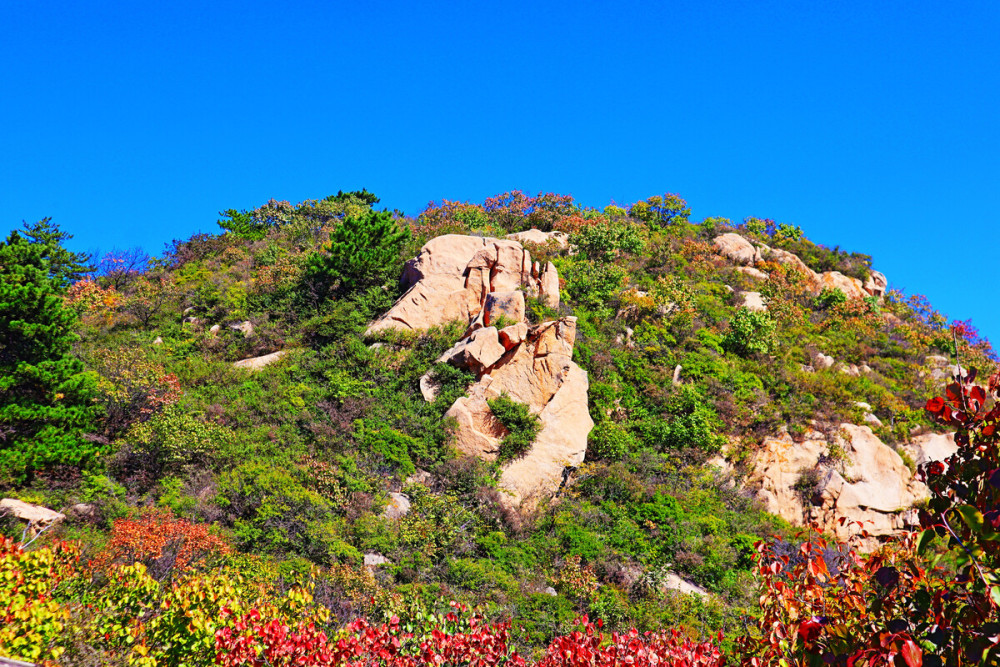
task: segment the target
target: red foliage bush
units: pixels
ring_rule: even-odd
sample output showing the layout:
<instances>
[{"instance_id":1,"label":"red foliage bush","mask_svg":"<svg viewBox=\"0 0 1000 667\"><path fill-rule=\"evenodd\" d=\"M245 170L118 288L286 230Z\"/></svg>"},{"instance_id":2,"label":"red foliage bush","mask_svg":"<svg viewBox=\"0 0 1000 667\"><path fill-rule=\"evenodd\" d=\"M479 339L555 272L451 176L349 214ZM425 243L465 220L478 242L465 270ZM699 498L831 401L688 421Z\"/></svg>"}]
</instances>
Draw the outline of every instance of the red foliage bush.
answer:
<instances>
[{"instance_id":1,"label":"red foliage bush","mask_svg":"<svg viewBox=\"0 0 1000 667\"><path fill-rule=\"evenodd\" d=\"M543 659L538 663L538 667L616 667L623 664L632 667L655 667L659 665L675 667L720 667L725 664L725 660L717 645L711 641L697 643L683 636L675 629L667 633L640 633L634 628L624 633L611 633L609 638L600 632L601 622L592 623L585 617L580 619L583 629L555 639L549 646ZM722 640L721 632L718 639Z\"/></svg>"},{"instance_id":2,"label":"red foliage bush","mask_svg":"<svg viewBox=\"0 0 1000 667\"><path fill-rule=\"evenodd\" d=\"M138 518L120 519L115 521L109 540L105 548L90 564L95 569L105 569L113 564L143 562L148 568L159 570L150 574L159 579L173 569L182 570L189 568L197 561L210 555L228 553L230 548L221 538L210 533L207 525L197 524L174 516L170 510L149 510Z\"/></svg>"},{"instance_id":3,"label":"red foliage bush","mask_svg":"<svg viewBox=\"0 0 1000 667\"><path fill-rule=\"evenodd\" d=\"M370 665L382 665L388 667L436 667L440 665L468 665L472 667L489 667L505 665L524 666L524 660L509 647L510 623L487 625L478 615L470 618L467 632L445 632L435 627L428 635L420 637L403 630L396 616L389 623L375 626L359 619L346 626L347 635L333 643L311 623L302 622L293 628L276 620L264 620L258 610L252 610L233 624L216 631L217 664L227 667L277 665L332 666L366 667ZM457 616L453 613L448 615L448 620L457 622Z\"/></svg>"},{"instance_id":4,"label":"red foliage bush","mask_svg":"<svg viewBox=\"0 0 1000 667\"><path fill-rule=\"evenodd\" d=\"M256 609L216 632L217 663L226 667L261 667L265 665L427 667L447 665L477 667L524 667L527 663L510 645L510 623L486 624L478 614L462 620L453 612L445 617L448 632L437 626L419 637L404 630L396 616L387 624L374 626L361 619L347 625L347 635L333 643L311 623L302 622L293 628L275 620L264 620ZM626 633L612 633L608 638L599 631L600 626L582 618L582 630L554 639L537 667L654 667L658 665L682 667L721 667L724 663L721 652L714 642L695 643L676 632L640 634L634 629Z\"/></svg>"}]
</instances>

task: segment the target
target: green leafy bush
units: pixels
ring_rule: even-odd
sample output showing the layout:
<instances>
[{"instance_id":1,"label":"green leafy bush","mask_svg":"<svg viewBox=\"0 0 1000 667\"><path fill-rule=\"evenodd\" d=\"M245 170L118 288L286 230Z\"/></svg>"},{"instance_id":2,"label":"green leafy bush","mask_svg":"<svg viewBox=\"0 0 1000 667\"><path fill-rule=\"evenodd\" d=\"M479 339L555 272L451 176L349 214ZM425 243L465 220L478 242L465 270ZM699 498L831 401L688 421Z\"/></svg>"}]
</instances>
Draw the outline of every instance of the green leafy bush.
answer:
<instances>
[{"instance_id":1,"label":"green leafy bush","mask_svg":"<svg viewBox=\"0 0 1000 667\"><path fill-rule=\"evenodd\" d=\"M745 308L740 308L730 321L729 329L723 338L722 345L725 350L742 356L766 355L774 349L776 342L776 324L770 315L765 311L755 311Z\"/></svg>"},{"instance_id":2,"label":"green leafy bush","mask_svg":"<svg viewBox=\"0 0 1000 667\"><path fill-rule=\"evenodd\" d=\"M645 240L638 226L627 222L607 222L583 227L576 233L571 236L571 244L577 247L584 255L593 260L598 261L611 262L619 255L623 253L635 254L641 251L645 245Z\"/></svg>"},{"instance_id":3,"label":"green leafy bush","mask_svg":"<svg viewBox=\"0 0 1000 667\"><path fill-rule=\"evenodd\" d=\"M494 399L488 400L488 404L493 414L509 432L501 441L497 460L502 463L518 458L528 452L533 444L541 427L540 420L538 416L531 413L527 405L514 401L505 393Z\"/></svg>"},{"instance_id":4,"label":"green leafy bush","mask_svg":"<svg viewBox=\"0 0 1000 667\"><path fill-rule=\"evenodd\" d=\"M358 563L361 559L359 553L342 539L343 527L334 514L333 508L326 498L309 488L306 471L296 466L285 468L256 462L245 464L219 478L217 501L231 524L238 544L244 549L281 554L296 554L319 564L342 560Z\"/></svg>"},{"instance_id":5,"label":"green leafy bush","mask_svg":"<svg viewBox=\"0 0 1000 667\"><path fill-rule=\"evenodd\" d=\"M213 463L218 459L233 459L231 449L235 442L232 431L223 427L200 421L174 404L147 421L132 426L122 439L122 449L118 457L128 457L133 465L160 474L175 474L187 466L196 465L206 466Z\"/></svg>"},{"instance_id":6,"label":"green leafy bush","mask_svg":"<svg viewBox=\"0 0 1000 667\"><path fill-rule=\"evenodd\" d=\"M824 287L819 295L815 299L814 304L817 309L830 309L847 302L847 295L841 290L837 288L832 288Z\"/></svg>"},{"instance_id":7,"label":"green leafy bush","mask_svg":"<svg viewBox=\"0 0 1000 667\"><path fill-rule=\"evenodd\" d=\"M565 290L573 300L584 306L596 308L606 308L611 301L619 295L627 277L627 271L616 263L596 262L589 260L578 260L573 262L565 270L566 283Z\"/></svg>"},{"instance_id":8,"label":"green leafy bush","mask_svg":"<svg viewBox=\"0 0 1000 667\"><path fill-rule=\"evenodd\" d=\"M587 458L596 458L607 461L615 461L623 459L629 452L635 450L638 444L634 436L626 429L619 424L605 420L597 423L591 431L588 438Z\"/></svg>"}]
</instances>

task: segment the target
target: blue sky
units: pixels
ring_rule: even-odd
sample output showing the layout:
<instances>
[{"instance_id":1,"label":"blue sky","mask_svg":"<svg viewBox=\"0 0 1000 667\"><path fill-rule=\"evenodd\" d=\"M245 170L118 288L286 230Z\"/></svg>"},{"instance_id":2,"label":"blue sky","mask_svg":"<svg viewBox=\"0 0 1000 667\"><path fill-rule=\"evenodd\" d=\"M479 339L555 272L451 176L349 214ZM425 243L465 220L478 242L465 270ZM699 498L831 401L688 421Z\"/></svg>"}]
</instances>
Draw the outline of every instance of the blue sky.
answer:
<instances>
[{"instance_id":1,"label":"blue sky","mask_svg":"<svg viewBox=\"0 0 1000 667\"><path fill-rule=\"evenodd\" d=\"M83 250L144 246L155 255L167 240L214 229L218 210L252 207L272 197L294 201L365 187L381 196L384 204L416 215L431 198L475 201L512 188L570 193L585 204L627 203L669 190L686 197L696 218L718 214L738 220L750 215L799 224L815 241L871 254L892 285L927 296L952 318L972 318L985 334L1000 342L1000 320L986 272L1000 229L1000 2L556 2L450 3L358 2L59 2L7 0L0 5L0 204L2 229L51 215Z\"/></svg>"}]
</instances>

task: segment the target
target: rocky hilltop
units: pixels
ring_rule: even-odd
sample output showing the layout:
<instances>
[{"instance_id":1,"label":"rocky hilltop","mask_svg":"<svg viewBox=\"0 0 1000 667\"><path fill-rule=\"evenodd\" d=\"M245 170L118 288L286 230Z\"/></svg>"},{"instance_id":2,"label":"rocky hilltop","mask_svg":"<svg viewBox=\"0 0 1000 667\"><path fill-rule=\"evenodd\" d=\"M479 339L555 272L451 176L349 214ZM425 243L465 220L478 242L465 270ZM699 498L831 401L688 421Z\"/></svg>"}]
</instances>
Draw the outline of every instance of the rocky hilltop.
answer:
<instances>
[{"instance_id":1,"label":"rocky hilltop","mask_svg":"<svg viewBox=\"0 0 1000 667\"><path fill-rule=\"evenodd\" d=\"M526 653L541 653L554 636L574 632L574 617L602 618L609 630L684 626L695 634L739 636L761 599L755 544L769 539L777 557L800 553L800 528L813 523L833 539L850 540L864 524L872 547L908 529L937 482L926 474L955 452L955 439L924 408L952 378L990 370L998 359L969 321L950 321L919 295L903 294L864 254L813 244L799 227L766 219L692 218L686 202L674 193L595 210L560 194L503 193L480 204L444 200L411 217L377 207L378 197L364 190L294 204L272 200L251 211L228 210L217 232L174 241L158 259L120 252L91 273L88 260L60 246L66 235L45 219L0 242L0 534L0 572L19 571L22 555L68 583L37 600L46 620L0 628L0 652L93 664L147 663L147 654L196 665L213 660L217 629L235 623L222 609L284 610L281 623L307 622L338 638L351 618L399 618L403 628L456 612L451 600L517 620L513 636ZM177 628L184 628L199 656L175 653ZM112 614L121 634L105 635Z\"/></svg>"},{"instance_id":2,"label":"rocky hilltop","mask_svg":"<svg viewBox=\"0 0 1000 667\"><path fill-rule=\"evenodd\" d=\"M468 329L438 360L472 371L477 381L444 414L457 422L454 444L459 453L495 461L506 429L492 414L487 400L506 394L540 416L542 428L533 447L525 456L504 465L498 484L512 505L551 497L567 481L567 474L585 461L587 438L594 424L588 411L587 374L572 360L577 318L571 316L530 325L526 322L525 297L537 297L556 309L559 304L559 276L554 264L533 262L521 239L541 246L553 241L568 249L567 235L533 229L500 239L450 234L431 239L405 267L400 281L405 291L398 301L366 330L369 336L390 329L420 331L460 320ZM766 438L750 458L742 483L768 510L795 525L816 524L841 539L847 539L860 523L875 537L891 535L915 526L914 506L928 499L927 488L915 478L913 464L945 459L955 451L954 441L934 433L918 436L899 453L880 440L867 425L843 423L828 435L811 429L794 440L786 428ZM769 280L768 267L787 264L802 275L809 292L818 297L825 290L840 290L848 299L883 298L889 282L884 274L872 270L865 281L834 271L814 272L796 254L750 241L735 232L715 236L712 246L744 276L759 282ZM744 307L765 312L768 307L758 291L738 295ZM430 373L420 379L425 400L433 401L437 394ZM870 367L838 364L839 371L854 375L873 372ZM817 351L815 365L825 369L835 364L833 358ZM864 402L864 420L881 424ZM723 459L723 471L733 473L732 463ZM907 467L901 455L908 456L912 467Z\"/></svg>"}]
</instances>

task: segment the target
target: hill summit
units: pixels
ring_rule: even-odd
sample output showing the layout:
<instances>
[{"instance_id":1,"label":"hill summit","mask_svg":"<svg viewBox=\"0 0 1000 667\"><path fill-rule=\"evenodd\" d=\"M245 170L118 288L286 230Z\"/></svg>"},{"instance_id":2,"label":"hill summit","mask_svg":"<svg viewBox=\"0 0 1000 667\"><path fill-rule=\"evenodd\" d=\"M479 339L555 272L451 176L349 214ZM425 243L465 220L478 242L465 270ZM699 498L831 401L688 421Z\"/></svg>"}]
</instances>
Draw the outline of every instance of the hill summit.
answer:
<instances>
[{"instance_id":1,"label":"hill summit","mask_svg":"<svg viewBox=\"0 0 1000 667\"><path fill-rule=\"evenodd\" d=\"M226 210L219 231L173 242L155 259L134 251L91 260L64 254L65 235L46 220L11 234L0 248L0 307L7 332L0 347L0 466L8 563L26 557L29 539L66 567L66 585L45 613L78 628L70 641L43 632L21 645L0 631L0 654L36 658L80 653L120 662L152 656L153 664L211 664L239 654L239 615L251 609L295 625L303 617L332 633L362 632L354 618L383 619L397 630L446 618L443 600L479 608L465 633L514 618L519 650L530 654L576 627L574 619L587 614L617 629L681 626L701 642L720 630L736 636L757 613L761 542L794 552L797 528L811 527L864 553L878 554L926 521L920 511L939 496L926 471L962 453L964 424L924 410L951 379L967 385L997 362L990 344L967 322L949 323L919 295L904 295L862 254L816 245L798 227L761 218L691 220L686 202L676 194L658 195L625 207L587 208L565 195L507 192L477 204L443 200L413 218L378 208L379 198L364 190L294 204L272 200L252 211ZM197 613L176 599L184 587L213 593ZM187 640L171 639L169 608L182 608ZM88 600L102 600L111 611L92 611Z\"/></svg>"}]
</instances>

